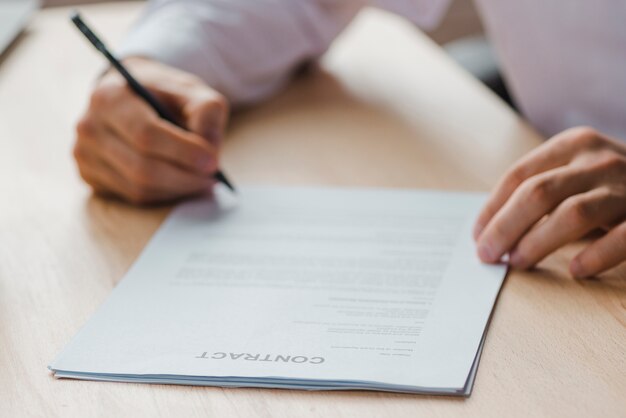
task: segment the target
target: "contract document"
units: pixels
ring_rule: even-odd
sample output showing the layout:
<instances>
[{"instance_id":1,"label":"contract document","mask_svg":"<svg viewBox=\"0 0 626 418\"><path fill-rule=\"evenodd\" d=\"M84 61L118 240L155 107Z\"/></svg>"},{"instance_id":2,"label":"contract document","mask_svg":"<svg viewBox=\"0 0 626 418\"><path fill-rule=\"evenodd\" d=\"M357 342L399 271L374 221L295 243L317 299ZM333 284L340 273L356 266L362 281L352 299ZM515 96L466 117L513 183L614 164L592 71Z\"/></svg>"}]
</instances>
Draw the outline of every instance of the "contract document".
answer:
<instances>
[{"instance_id":1,"label":"contract document","mask_svg":"<svg viewBox=\"0 0 626 418\"><path fill-rule=\"evenodd\" d=\"M399 190L266 187L246 187L236 197L226 193L181 204L169 216L112 294L49 366L56 378L237 387L262 387L319 390L359 389L470 396L490 316L507 269L501 265L484 265L478 260L471 234L472 225L485 198L484 194Z\"/></svg>"}]
</instances>

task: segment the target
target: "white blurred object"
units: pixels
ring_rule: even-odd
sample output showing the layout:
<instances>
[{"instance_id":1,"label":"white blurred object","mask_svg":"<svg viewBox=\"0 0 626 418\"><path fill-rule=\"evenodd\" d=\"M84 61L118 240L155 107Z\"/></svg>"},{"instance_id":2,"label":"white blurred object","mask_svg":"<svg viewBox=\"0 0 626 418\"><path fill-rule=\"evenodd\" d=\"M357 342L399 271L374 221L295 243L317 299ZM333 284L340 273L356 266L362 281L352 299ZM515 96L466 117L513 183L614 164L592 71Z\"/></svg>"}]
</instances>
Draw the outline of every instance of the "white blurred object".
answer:
<instances>
[{"instance_id":1,"label":"white blurred object","mask_svg":"<svg viewBox=\"0 0 626 418\"><path fill-rule=\"evenodd\" d=\"M39 0L0 0L0 54L4 51L24 28L32 14L38 9L40 4Z\"/></svg>"},{"instance_id":2,"label":"white blurred object","mask_svg":"<svg viewBox=\"0 0 626 418\"><path fill-rule=\"evenodd\" d=\"M112 0L43 0L42 6L45 7L69 6L76 5L80 5L96 3L100 3ZM3 1L5 0L0 0L0 2Z\"/></svg>"}]
</instances>

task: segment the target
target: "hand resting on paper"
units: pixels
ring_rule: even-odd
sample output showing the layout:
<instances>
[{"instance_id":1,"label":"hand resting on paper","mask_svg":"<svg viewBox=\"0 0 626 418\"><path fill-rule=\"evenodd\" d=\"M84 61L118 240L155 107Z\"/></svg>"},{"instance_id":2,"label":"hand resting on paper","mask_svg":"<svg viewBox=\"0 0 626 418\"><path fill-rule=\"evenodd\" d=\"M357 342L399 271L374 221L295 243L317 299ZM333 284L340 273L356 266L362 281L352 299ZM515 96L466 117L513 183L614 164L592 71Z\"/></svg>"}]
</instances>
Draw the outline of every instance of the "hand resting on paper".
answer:
<instances>
[{"instance_id":1,"label":"hand resting on paper","mask_svg":"<svg viewBox=\"0 0 626 418\"><path fill-rule=\"evenodd\" d=\"M81 176L97 193L115 196L136 204L146 204L162 202L202 193L210 189L215 182L212 175L217 171L219 147L228 116L228 106L225 98L195 76L150 60L141 58L128 58L123 62L133 75L177 116L183 129L161 119L151 107L131 91L122 77L116 71L108 71L98 82L92 93L88 108L76 126L77 137L74 149L74 154Z\"/></svg>"},{"instance_id":2,"label":"hand resting on paper","mask_svg":"<svg viewBox=\"0 0 626 418\"><path fill-rule=\"evenodd\" d=\"M474 233L480 258L486 262L498 262L505 253L510 252L510 266L523 269L530 268L561 246L581 238L597 229L604 229L606 233L575 256L570 265L570 271L576 277L592 276L617 265L626 260L626 145L605 136L590 128L582 127L567 130L557 135L524 157L512 167L497 185L477 220Z\"/></svg>"}]
</instances>

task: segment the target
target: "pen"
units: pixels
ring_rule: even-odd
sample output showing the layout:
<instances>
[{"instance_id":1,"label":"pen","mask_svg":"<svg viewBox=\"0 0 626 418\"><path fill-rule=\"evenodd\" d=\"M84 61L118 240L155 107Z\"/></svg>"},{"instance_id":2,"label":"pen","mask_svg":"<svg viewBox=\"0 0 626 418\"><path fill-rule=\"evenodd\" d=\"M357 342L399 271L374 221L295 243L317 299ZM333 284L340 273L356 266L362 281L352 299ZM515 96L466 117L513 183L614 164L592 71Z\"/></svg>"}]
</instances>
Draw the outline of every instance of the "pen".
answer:
<instances>
[{"instance_id":1,"label":"pen","mask_svg":"<svg viewBox=\"0 0 626 418\"><path fill-rule=\"evenodd\" d=\"M130 87L136 94L147 102L157 113L161 118L170 122L180 127L176 120L164 106L144 87L136 80L122 64L107 48L104 44L86 24L82 19L78 12L73 12L71 18L72 21L76 26L85 36L95 48L103 54L114 68L124 77ZM214 178L228 187L233 193L236 189L220 169L214 174Z\"/></svg>"}]
</instances>

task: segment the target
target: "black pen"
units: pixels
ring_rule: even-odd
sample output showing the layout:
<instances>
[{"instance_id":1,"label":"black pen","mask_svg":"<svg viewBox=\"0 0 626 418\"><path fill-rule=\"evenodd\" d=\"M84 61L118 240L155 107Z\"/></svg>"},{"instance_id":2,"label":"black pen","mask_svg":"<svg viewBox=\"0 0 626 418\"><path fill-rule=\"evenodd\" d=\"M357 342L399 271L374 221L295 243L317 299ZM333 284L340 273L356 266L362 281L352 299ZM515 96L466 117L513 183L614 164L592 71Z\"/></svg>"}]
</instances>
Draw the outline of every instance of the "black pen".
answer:
<instances>
[{"instance_id":1,"label":"black pen","mask_svg":"<svg viewBox=\"0 0 626 418\"><path fill-rule=\"evenodd\" d=\"M71 18L72 21L91 43L98 50L105 56L110 63L125 79L132 90L149 104L158 114L161 118L181 127L170 113L151 93L136 80L113 54L108 50L104 44L85 23L78 12L73 12ZM214 174L214 178L228 187L231 191L236 192L234 187L221 170L219 170Z\"/></svg>"}]
</instances>

